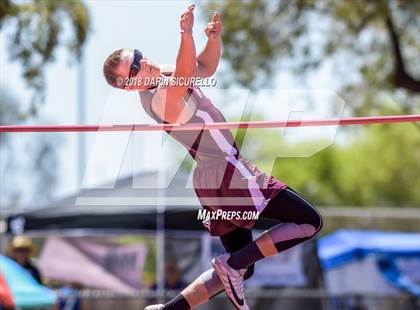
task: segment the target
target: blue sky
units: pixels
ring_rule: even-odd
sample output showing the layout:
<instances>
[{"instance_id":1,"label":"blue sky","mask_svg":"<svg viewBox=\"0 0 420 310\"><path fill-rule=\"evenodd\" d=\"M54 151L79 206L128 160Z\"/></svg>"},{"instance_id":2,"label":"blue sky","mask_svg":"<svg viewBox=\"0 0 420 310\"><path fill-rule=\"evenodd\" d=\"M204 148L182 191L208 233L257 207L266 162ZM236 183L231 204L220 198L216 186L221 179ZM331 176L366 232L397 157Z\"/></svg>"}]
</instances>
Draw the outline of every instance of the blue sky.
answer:
<instances>
[{"instance_id":1,"label":"blue sky","mask_svg":"<svg viewBox=\"0 0 420 310\"><path fill-rule=\"evenodd\" d=\"M105 58L113 51L120 48L137 48L156 63L175 63L179 41L179 17L191 2L185 1L101 1L86 1L91 15L92 29L85 49L86 55L86 122L92 124L101 122L122 123L132 120L134 114L137 122L149 123L152 121L139 109L138 94L111 89L105 82L102 75L102 65ZM57 61L49 66L46 71L47 81L47 97L39 112L39 118L32 123L57 124L73 124L77 122L77 66L69 66L69 58L64 48L60 48L56 56ZM61 162L59 191L54 196L59 197L77 191L80 187L77 175L77 133L62 133L60 137L59 157ZM21 70L19 64L10 62L7 55L7 37L2 29L0 50L1 80L2 86L7 88L24 105L29 102L30 96L21 77ZM332 91L336 88L335 80L331 76L331 69L328 64L309 77L308 83L311 88ZM135 164L123 165L122 174L129 173L134 165L135 170L151 170L159 165L158 157L148 156L139 164L138 157L129 159ZM282 90L299 89L303 86L287 72L279 72L275 85ZM194 35L197 49L199 52L205 44L204 22L197 7L195 29ZM105 157L101 160L97 160L95 173L90 181L94 183L100 183L109 179L106 172L109 163ZM281 113L281 104L265 107L269 119L284 119L285 115ZM227 118L238 118L243 109L240 104L226 107ZM139 148L150 149L155 143L153 136L142 136ZM87 133L87 157L91 154L97 135ZM326 117L328 113L324 106L307 117L315 118L320 115ZM119 111L120 113L105 114L109 105L113 106L112 111ZM117 141L121 139L117 135L105 139ZM223 97L212 89L214 99ZM13 134L16 141L24 137ZM317 134L311 130L312 137Z\"/></svg>"}]
</instances>

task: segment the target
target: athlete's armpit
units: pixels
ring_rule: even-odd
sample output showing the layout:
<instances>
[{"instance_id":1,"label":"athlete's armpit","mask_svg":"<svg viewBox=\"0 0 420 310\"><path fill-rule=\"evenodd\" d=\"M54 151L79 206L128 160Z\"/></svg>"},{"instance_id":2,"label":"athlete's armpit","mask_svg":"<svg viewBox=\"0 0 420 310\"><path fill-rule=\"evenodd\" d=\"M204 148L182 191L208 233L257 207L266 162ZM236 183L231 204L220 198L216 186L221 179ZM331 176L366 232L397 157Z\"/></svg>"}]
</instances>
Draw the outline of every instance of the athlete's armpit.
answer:
<instances>
[{"instance_id":1,"label":"athlete's armpit","mask_svg":"<svg viewBox=\"0 0 420 310\"><path fill-rule=\"evenodd\" d=\"M187 100L183 97L176 99L171 100L168 96L168 88L164 87L158 87L158 88L153 96L151 104L151 109L162 121L170 123L178 123L180 124L188 122L194 115L197 108L197 104L195 98L191 95ZM177 100L177 102L173 101Z\"/></svg>"}]
</instances>

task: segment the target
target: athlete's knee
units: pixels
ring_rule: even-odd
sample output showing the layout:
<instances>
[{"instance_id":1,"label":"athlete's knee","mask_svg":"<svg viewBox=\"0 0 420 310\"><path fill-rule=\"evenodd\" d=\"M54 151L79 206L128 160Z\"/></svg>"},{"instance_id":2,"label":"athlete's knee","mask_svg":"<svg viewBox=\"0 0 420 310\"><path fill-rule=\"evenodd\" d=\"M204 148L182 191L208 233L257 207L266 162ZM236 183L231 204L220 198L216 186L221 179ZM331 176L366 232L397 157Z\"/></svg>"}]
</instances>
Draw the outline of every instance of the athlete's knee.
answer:
<instances>
[{"instance_id":1,"label":"athlete's knee","mask_svg":"<svg viewBox=\"0 0 420 310\"><path fill-rule=\"evenodd\" d=\"M311 212L307 214L306 219L303 224L297 225L299 228L301 232L300 233L303 237L307 238L311 238L315 236L322 228L323 222L322 217L318 211L316 211L316 209L311 206Z\"/></svg>"},{"instance_id":2,"label":"athlete's knee","mask_svg":"<svg viewBox=\"0 0 420 310\"><path fill-rule=\"evenodd\" d=\"M315 207L314 207L295 192L292 189L289 193L296 199L293 201L297 202L296 210L299 214L299 222L304 224L303 230L303 234L307 237L312 237L318 233L322 228L323 222L322 217Z\"/></svg>"},{"instance_id":3,"label":"athlete's knee","mask_svg":"<svg viewBox=\"0 0 420 310\"><path fill-rule=\"evenodd\" d=\"M322 229L323 225L323 218L321 214L319 212L318 214L318 222L317 233Z\"/></svg>"},{"instance_id":4,"label":"athlete's knee","mask_svg":"<svg viewBox=\"0 0 420 310\"><path fill-rule=\"evenodd\" d=\"M254 267L255 265L253 264L249 266L246 271L244 275L244 280L246 280L252 277L254 273Z\"/></svg>"},{"instance_id":5,"label":"athlete's knee","mask_svg":"<svg viewBox=\"0 0 420 310\"><path fill-rule=\"evenodd\" d=\"M316 209L312 207L313 209L313 213L310 220L309 219L308 224L312 227L310 227L308 232L306 233L310 235L307 237L312 237L316 235L322 228L323 224L323 219L321 215Z\"/></svg>"}]
</instances>

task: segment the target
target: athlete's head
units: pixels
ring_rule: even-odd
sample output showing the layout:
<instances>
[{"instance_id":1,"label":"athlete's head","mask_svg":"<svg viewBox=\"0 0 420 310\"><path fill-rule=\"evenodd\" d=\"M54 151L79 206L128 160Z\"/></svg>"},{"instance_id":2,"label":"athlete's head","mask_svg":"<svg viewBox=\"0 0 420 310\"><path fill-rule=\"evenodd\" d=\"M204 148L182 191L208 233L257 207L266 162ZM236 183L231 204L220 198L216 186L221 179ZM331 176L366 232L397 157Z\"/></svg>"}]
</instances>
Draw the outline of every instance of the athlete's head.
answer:
<instances>
[{"instance_id":1,"label":"athlete's head","mask_svg":"<svg viewBox=\"0 0 420 310\"><path fill-rule=\"evenodd\" d=\"M143 56L139 50L120 49L113 52L106 60L104 64L103 71L105 78L110 85L117 88L128 90L137 90L141 91L150 87L150 84L146 85L147 81L160 76L160 68Z\"/></svg>"}]
</instances>

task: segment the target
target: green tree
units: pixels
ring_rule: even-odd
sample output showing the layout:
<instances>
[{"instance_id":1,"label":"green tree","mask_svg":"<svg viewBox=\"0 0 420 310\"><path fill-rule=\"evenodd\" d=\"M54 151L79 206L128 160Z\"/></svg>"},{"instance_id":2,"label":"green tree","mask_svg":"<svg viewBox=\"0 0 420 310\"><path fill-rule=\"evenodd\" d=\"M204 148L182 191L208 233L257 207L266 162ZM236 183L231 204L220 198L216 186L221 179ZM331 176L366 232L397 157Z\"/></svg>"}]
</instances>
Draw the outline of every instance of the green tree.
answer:
<instances>
[{"instance_id":1,"label":"green tree","mask_svg":"<svg viewBox=\"0 0 420 310\"><path fill-rule=\"evenodd\" d=\"M390 124L374 125L348 133L347 144L336 143L310 157L298 158L281 157L276 160L273 168L269 164L279 148L285 150L290 149L299 150L323 141L302 142L290 144L285 142L279 133L265 128L264 133L248 130L246 139L251 139L256 147L245 154L262 170L273 175L297 190L316 205L329 206L380 206L403 207L420 207L420 133L414 124Z\"/></svg>"},{"instance_id":2,"label":"green tree","mask_svg":"<svg viewBox=\"0 0 420 310\"><path fill-rule=\"evenodd\" d=\"M66 46L72 58L76 59L81 56L82 48L86 41L90 25L90 20L87 8L81 0L43 0L21 1L1 0L0 5L0 30L9 34L8 46L11 60L19 62L22 67L23 75L28 87L34 91L30 113L35 114L37 105L44 100L45 90L45 74L46 65L54 61L54 54L61 45ZM66 28L70 30L66 36L68 40L62 41Z\"/></svg>"},{"instance_id":3,"label":"green tree","mask_svg":"<svg viewBox=\"0 0 420 310\"><path fill-rule=\"evenodd\" d=\"M362 137L354 137L352 142L342 150L340 160L337 180L339 185L337 193L346 201L353 201L353 205L395 206L420 207L420 133L414 124L385 124L372 126L366 128Z\"/></svg>"},{"instance_id":4,"label":"green tree","mask_svg":"<svg viewBox=\"0 0 420 310\"><path fill-rule=\"evenodd\" d=\"M418 58L420 43L419 34L419 22L420 2L408 0L354 0L350 1L332 0L297 0L291 1L252 0L248 1L213 1L206 5L207 11L217 10L222 14L224 24L223 41L224 46L223 59L229 64L234 80L246 87L257 88L270 82L278 69L287 70L291 69L300 76L323 64L327 61L334 61L338 79L343 83L341 95L348 99L349 105L355 113L375 112L376 108L380 107L380 97L384 94L394 97L399 103L399 111L408 113L418 110L418 97L414 96L420 92L420 69Z\"/></svg>"}]
</instances>

